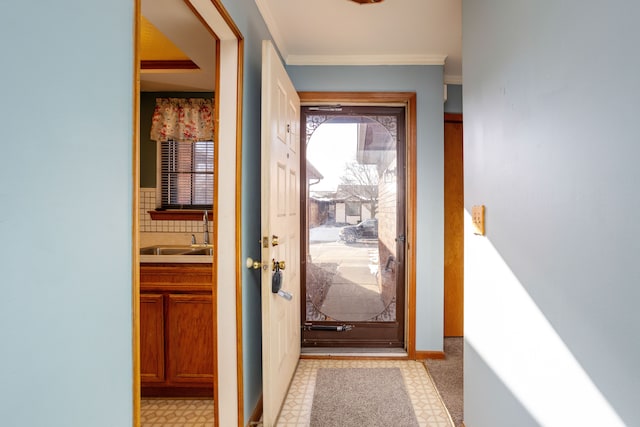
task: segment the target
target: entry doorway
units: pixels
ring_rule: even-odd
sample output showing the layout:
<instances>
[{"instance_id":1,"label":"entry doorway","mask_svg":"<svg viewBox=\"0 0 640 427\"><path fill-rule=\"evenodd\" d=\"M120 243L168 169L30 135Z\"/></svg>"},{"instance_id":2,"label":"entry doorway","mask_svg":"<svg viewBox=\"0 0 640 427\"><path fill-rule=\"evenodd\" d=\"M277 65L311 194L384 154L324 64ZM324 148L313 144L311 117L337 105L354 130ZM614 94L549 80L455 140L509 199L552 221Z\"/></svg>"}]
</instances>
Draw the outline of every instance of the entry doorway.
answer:
<instances>
[{"instance_id":1,"label":"entry doorway","mask_svg":"<svg viewBox=\"0 0 640 427\"><path fill-rule=\"evenodd\" d=\"M237 249L240 243L240 231L238 219L235 213L238 209L237 192L222 188L222 183L232 189L240 187L240 176L237 172L241 160L236 156L241 150L240 127L242 64L238 59L243 57L243 37L219 0L204 2L195 0L171 1L171 5L182 6L183 10L179 12L162 2L169 28L177 32L176 17L193 14L197 17L195 25L188 24L188 28L198 27L198 20L217 42L204 45L208 55L215 54L215 88L214 106L215 116L214 141L225 141L216 145L214 158L216 175L213 198L213 232L211 237L214 247L212 279L213 290L212 303L207 311L214 322L213 341L210 351L214 354L213 379L213 394L215 402L215 412L207 414L213 417L215 426L243 424L242 411L238 411L243 401L242 388L237 385L242 382L242 370L239 366L236 322L216 322L220 318L237 318L242 309L236 300L242 285L237 274L240 269ZM141 399L141 340L140 327L143 315L140 306L140 220L141 194L139 186L140 167L139 154L141 149L139 117L140 107L140 93L137 89L134 98L135 103L133 152L135 157L134 165L133 212L133 332L133 425L140 425ZM135 0L135 66L134 87L140 90L141 24L143 14L142 0ZM192 45L187 51L192 52L195 39L182 34L182 42ZM204 73L186 73L179 73L183 81ZM193 61L171 61L174 65L192 67ZM217 287L215 283L235 283L237 286ZM225 393L218 393L220 383L224 385ZM221 241L226 250L217 251ZM149 78L156 81L163 72ZM164 61L151 61L151 65L163 65L158 63ZM152 2L151 7L160 7L157 3ZM165 90L177 91L176 86Z\"/></svg>"},{"instance_id":2,"label":"entry doorway","mask_svg":"<svg viewBox=\"0 0 640 427\"><path fill-rule=\"evenodd\" d=\"M301 113L301 167L305 171L301 188L302 220L301 253L303 257L302 284L305 297L301 303L302 347L324 347L407 348L407 272L406 265L407 243L407 135L406 105L305 105Z\"/></svg>"}]
</instances>

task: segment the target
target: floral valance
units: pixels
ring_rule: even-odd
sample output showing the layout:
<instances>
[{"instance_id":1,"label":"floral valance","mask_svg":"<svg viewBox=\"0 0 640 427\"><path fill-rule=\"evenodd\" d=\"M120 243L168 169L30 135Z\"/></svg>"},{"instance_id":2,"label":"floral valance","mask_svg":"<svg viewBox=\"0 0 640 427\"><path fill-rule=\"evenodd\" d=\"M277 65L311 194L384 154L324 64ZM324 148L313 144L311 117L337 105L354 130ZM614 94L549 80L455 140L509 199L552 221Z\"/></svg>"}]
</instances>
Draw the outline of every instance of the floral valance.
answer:
<instances>
[{"instance_id":1,"label":"floral valance","mask_svg":"<svg viewBox=\"0 0 640 427\"><path fill-rule=\"evenodd\" d=\"M213 141L213 100L200 98L156 98L156 106L153 114L150 138L155 141L175 141L182 142Z\"/></svg>"}]
</instances>

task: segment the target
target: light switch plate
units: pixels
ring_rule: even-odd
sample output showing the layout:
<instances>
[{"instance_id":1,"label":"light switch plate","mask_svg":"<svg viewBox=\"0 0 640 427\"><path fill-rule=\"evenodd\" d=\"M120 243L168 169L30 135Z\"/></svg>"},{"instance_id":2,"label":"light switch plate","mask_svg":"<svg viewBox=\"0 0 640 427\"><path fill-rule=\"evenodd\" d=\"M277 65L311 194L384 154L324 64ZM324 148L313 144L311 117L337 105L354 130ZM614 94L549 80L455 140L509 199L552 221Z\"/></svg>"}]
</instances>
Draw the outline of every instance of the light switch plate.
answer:
<instances>
[{"instance_id":1,"label":"light switch plate","mask_svg":"<svg viewBox=\"0 0 640 427\"><path fill-rule=\"evenodd\" d=\"M476 205L472 207L472 221L474 228L474 234L479 235L485 235L485 205Z\"/></svg>"}]
</instances>

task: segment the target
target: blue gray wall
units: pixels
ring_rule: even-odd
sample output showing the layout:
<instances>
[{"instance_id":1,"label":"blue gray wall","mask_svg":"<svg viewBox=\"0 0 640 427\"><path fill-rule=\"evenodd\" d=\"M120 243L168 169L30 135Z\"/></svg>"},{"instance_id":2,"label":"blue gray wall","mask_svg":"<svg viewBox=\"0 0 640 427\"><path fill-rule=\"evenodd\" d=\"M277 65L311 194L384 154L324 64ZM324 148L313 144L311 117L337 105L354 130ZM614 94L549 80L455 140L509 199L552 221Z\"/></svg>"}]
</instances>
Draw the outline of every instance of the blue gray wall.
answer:
<instances>
[{"instance_id":1,"label":"blue gray wall","mask_svg":"<svg viewBox=\"0 0 640 427\"><path fill-rule=\"evenodd\" d=\"M2 126L2 166L0 170L0 289L0 424L8 426L128 426L132 424L132 245L133 1L62 0L55 2L3 2L0 17L0 51L6 60L0 72L3 83L0 119Z\"/></svg>"},{"instance_id":2,"label":"blue gray wall","mask_svg":"<svg viewBox=\"0 0 640 427\"><path fill-rule=\"evenodd\" d=\"M417 224L416 257L417 261L416 282L417 291L416 318L416 350L440 351L443 347L443 186L443 66L290 66L286 69L298 91L408 91L417 93Z\"/></svg>"},{"instance_id":3,"label":"blue gray wall","mask_svg":"<svg viewBox=\"0 0 640 427\"><path fill-rule=\"evenodd\" d=\"M462 89L462 85L452 84L447 84L447 99L444 105L444 113L462 113L463 111Z\"/></svg>"},{"instance_id":4,"label":"blue gray wall","mask_svg":"<svg viewBox=\"0 0 640 427\"><path fill-rule=\"evenodd\" d=\"M640 198L638 194L640 147L637 122L640 111L640 57L638 53L640 4L627 1L585 1L463 0L465 207L469 212L472 205L486 204L486 237L465 234L465 417L467 427L528 425L636 425L640 416L640 376L637 366L640 355L640 263L636 260L640 250Z\"/></svg>"},{"instance_id":5,"label":"blue gray wall","mask_svg":"<svg viewBox=\"0 0 640 427\"><path fill-rule=\"evenodd\" d=\"M261 163L260 159L261 75L262 40L271 38L254 0L223 0L224 5L244 37L243 113L242 122L243 145L242 150L242 227L242 261L248 257L259 258L261 253L260 241L260 179ZM244 409L245 423L255 407L262 393L261 324L260 273L253 270L243 269L242 283L243 329L243 369Z\"/></svg>"}]
</instances>

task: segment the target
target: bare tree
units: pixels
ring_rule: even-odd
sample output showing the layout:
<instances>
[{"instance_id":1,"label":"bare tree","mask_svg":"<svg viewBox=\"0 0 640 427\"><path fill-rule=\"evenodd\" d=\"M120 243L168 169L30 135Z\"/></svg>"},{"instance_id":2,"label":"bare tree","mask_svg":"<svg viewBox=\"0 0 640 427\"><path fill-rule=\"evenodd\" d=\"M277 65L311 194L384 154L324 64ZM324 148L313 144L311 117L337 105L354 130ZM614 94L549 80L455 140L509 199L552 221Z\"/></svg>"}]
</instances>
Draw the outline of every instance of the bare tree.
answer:
<instances>
[{"instance_id":1,"label":"bare tree","mask_svg":"<svg viewBox=\"0 0 640 427\"><path fill-rule=\"evenodd\" d=\"M370 205L372 217L376 216L378 204L378 187L379 177L377 167L374 165L360 163L354 160L345 164L344 174L340 177L341 183L338 190L347 195L366 200Z\"/></svg>"}]
</instances>

